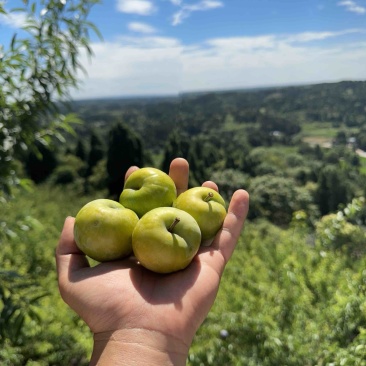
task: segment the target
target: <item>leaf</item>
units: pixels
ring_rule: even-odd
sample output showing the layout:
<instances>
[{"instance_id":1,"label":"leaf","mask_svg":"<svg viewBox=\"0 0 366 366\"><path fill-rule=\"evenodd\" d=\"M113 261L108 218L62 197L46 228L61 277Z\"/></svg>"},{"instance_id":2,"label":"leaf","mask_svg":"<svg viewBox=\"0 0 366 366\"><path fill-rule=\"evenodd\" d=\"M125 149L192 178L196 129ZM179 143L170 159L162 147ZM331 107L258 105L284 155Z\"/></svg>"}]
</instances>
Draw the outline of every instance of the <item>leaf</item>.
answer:
<instances>
[{"instance_id":1,"label":"leaf","mask_svg":"<svg viewBox=\"0 0 366 366\"><path fill-rule=\"evenodd\" d=\"M20 312L12 323L12 329L13 337L16 341L18 339L20 334L25 320L25 316L24 313Z\"/></svg>"},{"instance_id":2,"label":"leaf","mask_svg":"<svg viewBox=\"0 0 366 366\"><path fill-rule=\"evenodd\" d=\"M15 33L12 38L10 46L11 50L14 51L14 47L16 42L17 33Z\"/></svg>"},{"instance_id":3,"label":"leaf","mask_svg":"<svg viewBox=\"0 0 366 366\"><path fill-rule=\"evenodd\" d=\"M9 11L12 12L26 12L27 10L26 8L18 7L17 8L13 8Z\"/></svg>"},{"instance_id":4,"label":"leaf","mask_svg":"<svg viewBox=\"0 0 366 366\"><path fill-rule=\"evenodd\" d=\"M90 28L91 28L101 41L103 41L103 37L101 33L95 24L91 22L87 21L85 21L84 24L88 26Z\"/></svg>"},{"instance_id":5,"label":"leaf","mask_svg":"<svg viewBox=\"0 0 366 366\"><path fill-rule=\"evenodd\" d=\"M10 270L4 271L6 270L0 270L0 277L13 279L17 278L18 279L23 277L18 273L18 272Z\"/></svg>"},{"instance_id":6,"label":"leaf","mask_svg":"<svg viewBox=\"0 0 366 366\"><path fill-rule=\"evenodd\" d=\"M27 192L31 192L33 189L33 181L29 179L23 178L19 180L19 183L20 187L27 191Z\"/></svg>"},{"instance_id":7,"label":"leaf","mask_svg":"<svg viewBox=\"0 0 366 366\"><path fill-rule=\"evenodd\" d=\"M66 115L65 114L64 123L69 124L76 124L80 125L84 123L83 122L77 114L73 113L70 113Z\"/></svg>"}]
</instances>

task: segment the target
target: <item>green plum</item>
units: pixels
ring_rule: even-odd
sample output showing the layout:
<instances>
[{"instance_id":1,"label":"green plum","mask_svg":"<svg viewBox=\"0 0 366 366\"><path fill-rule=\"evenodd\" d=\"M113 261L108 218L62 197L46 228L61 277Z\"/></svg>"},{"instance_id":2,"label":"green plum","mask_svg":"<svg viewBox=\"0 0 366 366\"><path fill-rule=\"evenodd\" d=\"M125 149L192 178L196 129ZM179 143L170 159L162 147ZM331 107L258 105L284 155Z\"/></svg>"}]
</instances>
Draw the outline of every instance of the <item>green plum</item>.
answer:
<instances>
[{"instance_id":1,"label":"green plum","mask_svg":"<svg viewBox=\"0 0 366 366\"><path fill-rule=\"evenodd\" d=\"M177 199L173 202L173 206L189 213L197 222L200 228L202 236L202 245L210 245L221 227L226 216L226 203L220 194L216 191L207 187L194 187L180 194Z\"/></svg>"},{"instance_id":2,"label":"green plum","mask_svg":"<svg viewBox=\"0 0 366 366\"><path fill-rule=\"evenodd\" d=\"M121 204L115 201L107 199L97 199L88 203L80 209L75 218L74 233L75 242L81 251L94 260L101 262L109 261L123 258L132 254L132 233L139 219L135 212L122 206Z\"/></svg>"},{"instance_id":3,"label":"green plum","mask_svg":"<svg viewBox=\"0 0 366 366\"><path fill-rule=\"evenodd\" d=\"M148 212L140 219L133 232L132 241L132 245L134 254L142 266L152 271L159 273L169 273L184 269L190 264L199 249L201 240L201 233L198 225L194 218L186 212L172 207L159 207Z\"/></svg>"},{"instance_id":4,"label":"green plum","mask_svg":"<svg viewBox=\"0 0 366 366\"><path fill-rule=\"evenodd\" d=\"M119 201L123 206L132 210L141 218L146 212L158 207L170 207L177 196L176 185L169 175L159 169L147 167L134 171L127 179L120 197Z\"/></svg>"}]
</instances>

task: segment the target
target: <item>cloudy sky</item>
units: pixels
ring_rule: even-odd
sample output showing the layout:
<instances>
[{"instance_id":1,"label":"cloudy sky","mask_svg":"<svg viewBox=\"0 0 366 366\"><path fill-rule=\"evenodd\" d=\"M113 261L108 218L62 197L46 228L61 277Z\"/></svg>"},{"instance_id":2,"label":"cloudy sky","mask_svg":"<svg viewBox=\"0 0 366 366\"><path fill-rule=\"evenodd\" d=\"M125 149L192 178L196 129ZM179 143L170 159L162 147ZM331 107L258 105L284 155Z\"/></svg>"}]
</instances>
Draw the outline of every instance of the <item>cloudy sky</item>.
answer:
<instances>
[{"instance_id":1,"label":"cloudy sky","mask_svg":"<svg viewBox=\"0 0 366 366\"><path fill-rule=\"evenodd\" d=\"M94 7L90 20L96 24L103 36L103 41L93 37L94 56L91 62L85 57L82 61L88 73L87 77L81 76L83 80L82 88L73 92L74 99L117 96L178 94L182 92L299 84L346 80L366 80L366 0L104 0L102 4ZM8 45L12 35L23 22L19 17L5 18L0 16L0 44ZM21 0L8 0L8 5L14 5Z\"/></svg>"}]
</instances>

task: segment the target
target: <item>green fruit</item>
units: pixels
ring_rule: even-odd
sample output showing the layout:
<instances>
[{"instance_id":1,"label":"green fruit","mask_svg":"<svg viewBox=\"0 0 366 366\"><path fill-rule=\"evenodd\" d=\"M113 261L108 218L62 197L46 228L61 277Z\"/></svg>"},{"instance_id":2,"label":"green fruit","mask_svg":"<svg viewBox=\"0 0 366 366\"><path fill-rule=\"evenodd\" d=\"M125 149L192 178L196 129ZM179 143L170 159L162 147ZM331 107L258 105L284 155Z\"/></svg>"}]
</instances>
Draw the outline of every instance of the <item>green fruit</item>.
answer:
<instances>
[{"instance_id":1,"label":"green fruit","mask_svg":"<svg viewBox=\"0 0 366 366\"><path fill-rule=\"evenodd\" d=\"M187 213L178 209L170 207L161 207L152 210L145 214L137 224L132 237L132 245L134 254L143 267L158 273L169 273L184 269L189 265L196 254L199 248L201 240L201 233L197 222Z\"/></svg>"},{"instance_id":2,"label":"green fruit","mask_svg":"<svg viewBox=\"0 0 366 366\"><path fill-rule=\"evenodd\" d=\"M141 168L131 174L126 181L119 200L123 206L132 210L141 218L146 212L158 207L167 207L171 206L177 195L177 193L174 181L167 174L160 170L155 168Z\"/></svg>"},{"instance_id":3,"label":"green fruit","mask_svg":"<svg viewBox=\"0 0 366 366\"><path fill-rule=\"evenodd\" d=\"M226 215L226 205L224 200L220 194L211 188L205 187L196 187L188 190L179 195L179 197L174 201L173 206L189 213L197 222L200 228L202 236L202 245L210 245L222 225Z\"/></svg>"},{"instance_id":4,"label":"green fruit","mask_svg":"<svg viewBox=\"0 0 366 366\"><path fill-rule=\"evenodd\" d=\"M79 249L92 259L102 262L120 259L132 254L132 233L139 219L134 211L124 208L120 203L106 199L98 199L90 202L81 208L75 218L74 233L75 241Z\"/></svg>"}]
</instances>

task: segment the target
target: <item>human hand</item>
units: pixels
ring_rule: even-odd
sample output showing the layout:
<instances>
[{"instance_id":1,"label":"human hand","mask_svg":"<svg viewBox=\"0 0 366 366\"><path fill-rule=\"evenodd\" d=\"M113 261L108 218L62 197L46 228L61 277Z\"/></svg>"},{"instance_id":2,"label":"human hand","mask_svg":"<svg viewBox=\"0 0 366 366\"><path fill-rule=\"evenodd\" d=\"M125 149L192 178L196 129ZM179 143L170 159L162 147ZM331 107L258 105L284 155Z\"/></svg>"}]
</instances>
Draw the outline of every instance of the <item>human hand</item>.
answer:
<instances>
[{"instance_id":1,"label":"human hand","mask_svg":"<svg viewBox=\"0 0 366 366\"><path fill-rule=\"evenodd\" d=\"M185 365L190 345L197 330L204 320L214 302L225 266L234 250L242 229L249 208L249 196L244 190L237 190L232 197L223 226L210 247L201 247L193 261L185 270L166 275L157 274L147 270L137 263L134 257L117 261L101 263L91 268L86 257L76 246L73 235L74 218L70 217L66 219L56 251L56 259L60 292L63 299L86 323L94 334L94 347L91 364L106 365ZM187 189L188 185L189 166L186 160L179 158L172 161L169 174L175 182L179 194ZM218 190L217 184L206 181L203 185ZM138 168L132 167L126 172L126 177Z\"/></svg>"}]
</instances>

